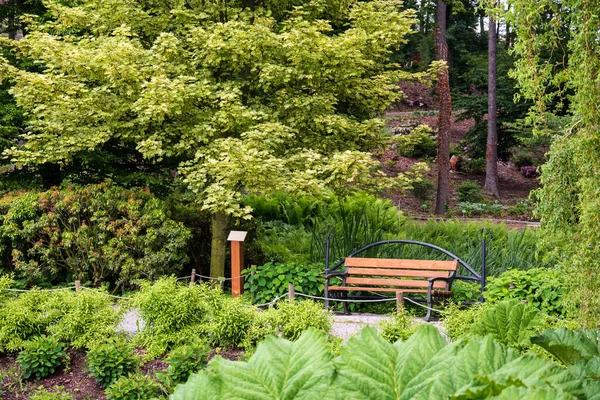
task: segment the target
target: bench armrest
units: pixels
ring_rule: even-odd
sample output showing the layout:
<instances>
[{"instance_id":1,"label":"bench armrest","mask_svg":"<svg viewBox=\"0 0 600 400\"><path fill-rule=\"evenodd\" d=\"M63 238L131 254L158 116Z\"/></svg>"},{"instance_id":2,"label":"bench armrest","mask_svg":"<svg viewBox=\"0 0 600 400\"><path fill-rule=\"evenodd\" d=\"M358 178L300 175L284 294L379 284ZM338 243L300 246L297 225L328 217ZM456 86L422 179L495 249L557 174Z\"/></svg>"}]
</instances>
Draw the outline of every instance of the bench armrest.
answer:
<instances>
[{"instance_id":1,"label":"bench armrest","mask_svg":"<svg viewBox=\"0 0 600 400\"><path fill-rule=\"evenodd\" d=\"M428 278L427 280L429 283L428 291L434 290L433 289L433 284L437 281L445 281L447 289L450 290L450 288L454 280L455 279L453 275L449 277L438 277Z\"/></svg>"},{"instance_id":2,"label":"bench armrest","mask_svg":"<svg viewBox=\"0 0 600 400\"><path fill-rule=\"evenodd\" d=\"M328 279L334 277L343 277L347 276L347 271L332 271L334 272L326 273L325 275L325 279Z\"/></svg>"}]
</instances>

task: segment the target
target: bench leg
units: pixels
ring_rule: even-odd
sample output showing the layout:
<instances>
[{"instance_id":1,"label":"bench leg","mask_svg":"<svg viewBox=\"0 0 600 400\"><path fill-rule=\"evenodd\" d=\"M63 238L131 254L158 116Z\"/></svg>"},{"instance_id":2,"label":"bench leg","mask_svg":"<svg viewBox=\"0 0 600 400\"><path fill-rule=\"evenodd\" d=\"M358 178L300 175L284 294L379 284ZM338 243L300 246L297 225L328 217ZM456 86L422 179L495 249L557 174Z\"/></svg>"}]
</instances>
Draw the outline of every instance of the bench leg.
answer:
<instances>
[{"instance_id":1,"label":"bench leg","mask_svg":"<svg viewBox=\"0 0 600 400\"><path fill-rule=\"evenodd\" d=\"M427 298L427 304L428 308L426 318L425 316L425 321L428 322L431 320L432 316L433 301L432 300L432 293L431 288L428 289Z\"/></svg>"},{"instance_id":2,"label":"bench leg","mask_svg":"<svg viewBox=\"0 0 600 400\"><path fill-rule=\"evenodd\" d=\"M350 314L349 310L348 303L347 301L344 301L343 304L344 309L344 313L345 315L349 315ZM345 291L342 297L345 300L349 299L348 298L348 294Z\"/></svg>"}]
</instances>

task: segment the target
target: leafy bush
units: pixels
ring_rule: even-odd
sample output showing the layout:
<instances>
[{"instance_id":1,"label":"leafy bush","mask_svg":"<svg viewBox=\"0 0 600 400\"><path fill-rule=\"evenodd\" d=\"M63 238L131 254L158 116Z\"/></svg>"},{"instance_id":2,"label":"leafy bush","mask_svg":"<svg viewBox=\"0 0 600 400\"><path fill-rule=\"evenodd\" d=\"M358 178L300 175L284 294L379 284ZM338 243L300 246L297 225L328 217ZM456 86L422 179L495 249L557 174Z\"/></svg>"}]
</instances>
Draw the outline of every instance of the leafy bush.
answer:
<instances>
[{"instance_id":1,"label":"leafy bush","mask_svg":"<svg viewBox=\"0 0 600 400\"><path fill-rule=\"evenodd\" d=\"M50 392L43 388L40 388L34 392L29 398L31 400L73 400L73 397L67 393L62 391L61 388L55 388L56 391Z\"/></svg>"},{"instance_id":2,"label":"leafy bush","mask_svg":"<svg viewBox=\"0 0 600 400\"><path fill-rule=\"evenodd\" d=\"M270 337L261 343L248 362L235 362L217 358L209 364L209 370L191 376L188 382L177 387L171 398L179 400L202 398L272 398L274 393L280 398L409 399L487 398L495 395L501 398L539 398L542 391L549 398L579 396L584 388L578 376L547 359L534 356L521 357L517 352L498 343L491 337L469 339L447 344L436 328L424 323L407 341L392 344L378 335L375 328L368 327L342 345L340 356L334 359L324 335L311 331L305 332L296 342Z\"/></svg>"},{"instance_id":3,"label":"leafy bush","mask_svg":"<svg viewBox=\"0 0 600 400\"><path fill-rule=\"evenodd\" d=\"M212 287L206 284L198 284L191 286L178 282L174 277L162 278L153 283L144 281L140 283L140 289L133 298L132 305L138 308L146 324L145 329L134 337L134 341L140 346L146 348L145 359L151 359L164 354L168 350L189 343L191 339L208 333L211 316L221 308L224 297L218 287Z\"/></svg>"},{"instance_id":4,"label":"leafy bush","mask_svg":"<svg viewBox=\"0 0 600 400\"><path fill-rule=\"evenodd\" d=\"M522 150L517 148L512 151L511 160L517 168L517 169L521 169L522 167L535 165L534 156L530 152Z\"/></svg>"},{"instance_id":5,"label":"leafy bush","mask_svg":"<svg viewBox=\"0 0 600 400\"><path fill-rule=\"evenodd\" d=\"M200 342L193 344L180 346L171 351L168 356L164 361L169 365L164 376L168 381L170 386L174 386L179 383L185 382L191 374L199 371L205 367L210 353L210 349L204 342Z\"/></svg>"},{"instance_id":6,"label":"leafy bush","mask_svg":"<svg viewBox=\"0 0 600 400\"><path fill-rule=\"evenodd\" d=\"M476 174L478 175L485 174L486 166L486 158L474 158L468 159L463 159L462 166L462 170L469 174Z\"/></svg>"},{"instance_id":7,"label":"leafy bush","mask_svg":"<svg viewBox=\"0 0 600 400\"><path fill-rule=\"evenodd\" d=\"M92 348L87 354L87 364L90 371L90 375L105 387L111 386L117 379L134 371L137 366L137 361L134 356L134 350L131 345L123 340L115 339L103 344L98 345Z\"/></svg>"},{"instance_id":8,"label":"leafy bush","mask_svg":"<svg viewBox=\"0 0 600 400\"><path fill-rule=\"evenodd\" d=\"M477 182L471 181L466 181L456 187L456 193L460 202L479 203L483 200L483 194L482 190Z\"/></svg>"},{"instance_id":9,"label":"leafy bush","mask_svg":"<svg viewBox=\"0 0 600 400\"><path fill-rule=\"evenodd\" d=\"M210 322L207 328L210 338L211 343L218 346L228 348L241 345L242 344L253 321L257 311L252 307L240 298L228 298L224 297L222 303L212 311L210 318Z\"/></svg>"},{"instance_id":10,"label":"leafy bush","mask_svg":"<svg viewBox=\"0 0 600 400\"><path fill-rule=\"evenodd\" d=\"M145 191L118 187L106 183L84 187L72 186L59 190L52 190L39 194L33 193L17 198L0 218L0 259L12 258L16 273L26 278L29 283L50 281L59 282L74 276L84 282L91 281L95 286L105 282L125 288L142 275L151 278L178 271L187 260L186 249L190 233L183 225L168 218L165 211L165 204Z\"/></svg>"},{"instance_id":11,"label":"leafy bush","mask_svg":"<svg viewBox=\"0 0 600 400\"><path fill-rule=\"evenodd\" d=\"M511 269L496 277L489 277L484 294L487 301L492 302L496 302L508 299L514 299L525 300L529 304L535 307L546 314L558 316L565 316L566 312L562 298L566 293L567 282L565 276L558 269L540 268L535 268L527 270Z\"/></svg>"},{"instance_id":12,"label":"leafy bush","mask_svg":"<svg viewBox=\"0 0 600 400\"><path fill-rule=\"evenodd\" d=\"M59 366L63 364L63 360L67 355L65 350L66 344L59 342L56 338L50 337L41 337L37 339L26 343L24 349L19 354L17 358L18 363L22 369L24 378L27 379L33 376L38 380L54 373Z\"/></svg>"},{"instance_id":13,"label":"leafy bush","mask_svg":"<svg viewBox=\"0 0 600 400\"><path fill-rule=\"evenodd\" d=\"M436 146L431 128L425 125L421 125L417 127L410 133L406 135L396 136L393 137L392 142L396 149L397 154L401 156L415 158L436 156Z\"/></svg>"},{"instance_id":14,"label":"leafy bush","mask_svg":"<svg viewBox=\"0 0 600 400\"><path fill-rule=\"evenodd\" d=\"M481 287L479 282L466 281L460 280L455 280L452 286L452 300L456 303L470 302L474 302L478 301L481 296Z\"/></svg>"},{"instance_id":15,"label":"leafy bush","mask_svg":"<svg viewBox=\"0 0 600 400\"><path fill-rule=\"evenodd\" d=\"M311 300L305 300L303 301L279 302L277 305L277 323L283 337L292 340L296 340L305 331L312 328L322 332L327 333L331 330L331 317L329 313L323 310L322 305Z\"/></svg>"},{"instance_id":16,"label":"leafy bush","mask_svg":"<svg viewBox=\"0 0 600 400\"><path fill-rule=\"evenodd\" d=\"M127 376L121 376L105 390L107 400L142 400L155 398L160 394L161 388L157 382L149 378L139 374L132 374Z\"/></svg>"},{"instance_id":17,"label":"leafy bush","mask_svg":"<svg viewBox=\"0 0 600 400\"><path fill-rule=\"evenodd\" d=\"M115 334L115 328L119 320L119 313L113 306L109 297L98 291L84 291L79 294L69 290L50 291L33 290L24 294L6 299L0 308L0 351L5 350L15 351L21 349L26 341L34 337L42 335L52 335L60 340L68 342L77 348L88 347Z\"/></svg>"},{"instance_id":18,"label":"leafy bush","mask_svg":"<svg viewBox=\"0 0 600 400\"><path fill-rule=\"evenodd\" d=\"M242 272L246 275L244 288L252 294L252 299L254 303L267 303L287 292L290 282L294 284L296 290L303 293L313 295L323 295L324 282L323 267L315 264L273 263L267 263L261 266L255 266L247 269Z\"/></svg>"},{"instance_id":19,"label":"leafy bush","mask_svg":"<svg viewBox=\"0 0 600 400\"><path fill-rule=\"evenodd\" d=\"M399 340L407 340L418 328L418 324L414 322L414 317L409 313L404 310L401 312L397 312L391 315L390 320L385 320L380 323L381 336L389 342L394 343Z\"/></svg>"},{"instance_id":20,"label":"leafy bush","mask_svg":"<svg viewBox=\"0 0 600 400\"><path fill-rule=\"evenodd\" d=\"M444 331L450 339L454 340L469 333L474 323L480 320L482 314L488 307L488 303L478 303L466 308L454 303L450 303L445 309L442 321L443 321Z\"/></svg>"},{"instance_id":21,"label":"leafy bush","mask_svg":"<svg viewBox=\"0 0 600 400\"><path fill-rule=\"evenodd\" d=\"M490 204L486 203L482 203L460 202L459 206L464 216L470 217L475 215L490 214L498 216L507 208L497 203Z\"/></svg>"},{"instance_id":22,"label":"leafy bush","mask_svg":"<svg viewBox=\"0 0 600 400\"><path fill-rule=\"evenodd\" d=\"M427 179L423 179L423 180L412 183L412 192L415 197L420 200L428 200L433 192L435 186L432 182Z\"/></svg>"}]
</instances>

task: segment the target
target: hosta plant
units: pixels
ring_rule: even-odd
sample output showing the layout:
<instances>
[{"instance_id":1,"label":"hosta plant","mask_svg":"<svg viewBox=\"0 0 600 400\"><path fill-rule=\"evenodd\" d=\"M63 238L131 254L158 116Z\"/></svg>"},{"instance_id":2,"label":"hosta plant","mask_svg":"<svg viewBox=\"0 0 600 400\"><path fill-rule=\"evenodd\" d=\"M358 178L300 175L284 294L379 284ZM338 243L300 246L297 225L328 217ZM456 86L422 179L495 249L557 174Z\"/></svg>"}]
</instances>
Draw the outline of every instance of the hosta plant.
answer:
<instances>
[{"instance_id":1,"label":"hosta plant","mask_svg":"<svg viewBox=\"0 0 600 400\"><path fill-rule=\"evenodd\" d=\"M133 347L129 344L121 340L115 339L103 344L97 345L90 350L87 355L87 361L90 374L94 378L105 387L109 386L119 378L134 371L137 366L137 361L134 357Z\"/></svg>"},{"instance_id":2,"label":"hosta plant","mask_svg":"<svg viewBox=\"0 0 600 400\"><path fill-rule=\"evenodd\" d=\"M59 366L63 365L63 360L67 355L65 350L66 344L59 342L56 338L48 337L40 337L25 344L25 348L20 352L17 358L18 363L22 369L24 378L27 379L33 376L37 380L53 374Z\"/></svg>"}]
</instances>

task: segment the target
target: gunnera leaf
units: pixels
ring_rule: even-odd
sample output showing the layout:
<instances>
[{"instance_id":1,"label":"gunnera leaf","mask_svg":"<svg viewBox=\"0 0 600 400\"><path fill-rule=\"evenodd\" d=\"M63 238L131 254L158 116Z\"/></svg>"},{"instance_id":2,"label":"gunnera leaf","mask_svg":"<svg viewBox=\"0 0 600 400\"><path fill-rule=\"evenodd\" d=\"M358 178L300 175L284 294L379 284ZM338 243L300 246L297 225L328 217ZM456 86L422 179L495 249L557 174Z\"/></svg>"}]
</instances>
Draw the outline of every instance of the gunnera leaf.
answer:
<instances>
[{"instance_id":1,"label":"gunnera leaf","mask_svg":"<svg viewBox=\"0 0 600 400\"><path fill-rule=\"evenodd\" d=\"M516 300L510 300L497 303L491 308L484 311L480 320L473 325L471 332L476 335L482 336L491 335L500 342L506 345L520 349L527 348L531 343L529 339L543 328L543 321L538 310L534 307Z\"/></svg>"},{"instance_id":2,"label":"gunnera leaf","mask_svg":"<svg viewBox=\"0 0 600 400\"><path fill-rule=\"evenodd\" d=\"M281 338L269 337L259 344L255 353L248 362L234 362L218 357L209 364L208 371L193 375L188 382L177 387L170 400L236 399L277 400L294 399L314 399L316 395L326 393L332 381L334 369L331 364L332 356L323 334L312 329L303 333L295 343Z\"/></svg>"},{"instance_id":3,"label":"gunnera leaf","mask_svg":"<svg viewBox=\"0 0 600 400\"><path fill-rule=\"evenodd\" d=\"M535 344L545 349L566 365L570 365L600 356L600 331L596 330L584 330L572 331L565 328L559 328L555 330L546 330L540 335L531 338L531 343Z\"/></svg>"}]
</instances>

